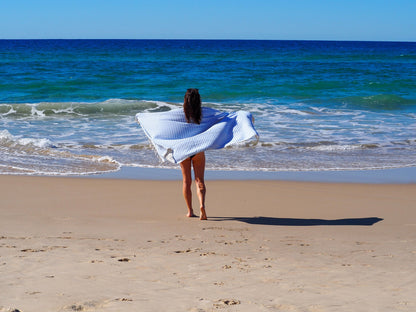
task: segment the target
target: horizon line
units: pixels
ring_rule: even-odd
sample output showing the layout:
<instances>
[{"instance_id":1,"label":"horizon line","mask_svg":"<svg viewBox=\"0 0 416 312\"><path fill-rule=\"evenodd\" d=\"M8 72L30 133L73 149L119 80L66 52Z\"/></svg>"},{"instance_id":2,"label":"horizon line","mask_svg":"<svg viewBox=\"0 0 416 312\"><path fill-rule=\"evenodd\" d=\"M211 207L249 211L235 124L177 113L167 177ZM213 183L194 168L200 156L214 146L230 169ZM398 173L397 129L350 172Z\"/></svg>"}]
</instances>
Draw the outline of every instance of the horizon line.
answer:
<instances>
[{"instance_id":1,"label":"horizon line","mask_svg":"<svg viewBox=\"0 0 416 312\"><path fill-rule=\"evenodd\" d=\"M408 43L416 43L416 40L367 40L361 39L357 40L353 39L257 39L249 38L245 39L237 38L0 38L1 41L6 40L56 40L86 40L121 40L119 41L125 40L125 41L129 40L134 41L132 40L142 41L146 40L163 41L305 41L332 42L385 42Z\"/></svg>"}]
</instances>

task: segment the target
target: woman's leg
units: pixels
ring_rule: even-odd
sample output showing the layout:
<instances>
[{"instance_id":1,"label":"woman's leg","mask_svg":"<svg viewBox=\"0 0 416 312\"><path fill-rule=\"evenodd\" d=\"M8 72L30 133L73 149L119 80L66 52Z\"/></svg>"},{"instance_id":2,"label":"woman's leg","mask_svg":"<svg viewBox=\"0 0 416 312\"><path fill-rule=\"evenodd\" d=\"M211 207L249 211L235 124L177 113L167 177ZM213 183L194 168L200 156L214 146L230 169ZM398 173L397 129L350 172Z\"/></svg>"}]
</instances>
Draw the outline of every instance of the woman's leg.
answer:
<instances>
[{"instance_id":1,"label":"woman's leg","mask_svg":"<svg viewBox=\"0 0 416 312\"><path fill-rule=\"evenodd\" d=\"M201 210L200 219L202 220L206 220L207 218L205 208L205 201L206 189L204 180L205 162L205 156L204 152L203 152L196 154L192 159L192 163L194 171L195 176L195 180L197 189L197 193L200 204L200 212Z\"/></svg>"},{"instance_id":2,"label":"woman's leg","mask_svg":"<svg viewBox=\"0 0 416 312\"><path fill-rule=\"evenodd\" d=\"M191 187L192 183L191 166L191 159L189 158L180 163L181 168L183 177L183 194L188 210L187 217L195 217L192 206L192 196Z\"/></svg>"}]
</instances>

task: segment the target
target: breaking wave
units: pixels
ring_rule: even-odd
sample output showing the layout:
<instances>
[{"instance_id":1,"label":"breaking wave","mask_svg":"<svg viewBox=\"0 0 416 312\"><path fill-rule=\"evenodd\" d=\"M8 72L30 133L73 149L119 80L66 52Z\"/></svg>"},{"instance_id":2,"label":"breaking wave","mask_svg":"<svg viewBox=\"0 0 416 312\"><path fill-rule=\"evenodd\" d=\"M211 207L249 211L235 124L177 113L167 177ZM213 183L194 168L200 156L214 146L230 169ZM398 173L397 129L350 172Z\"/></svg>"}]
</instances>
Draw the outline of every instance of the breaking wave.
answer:
<instances>
[{"instance_id":1,"label":"breaking wave","mask_svg":"<svg viewBox=\"0 0 416 312\"><path fill-rule=\"evenodd\" d=\"M348 106L357 107L365 109L376 110L388 110L386 111L395 110L400 110L405 109L408 107L416 106L416 99L408 99L397 95L391 94L376 94L378 95L364 96L354 96L341 99L341 103L345 104Z\"/></svg>"},{"instance_id":2,"label":"breaking wave","mask_svg":"<svg viewBox=\"0 0 416 312\"><path fill-rule=\"evenodd\" d=\"M107 172L119 170L120 164L110 157L99 155L77 154L60 148L48 139L41 139L18 137L11 134L6 130L0 131L0 174L29 174L40 175L44 174L49 175L81 175Z\"/></svg>"},{"instance_id":3,"label":"breaking wave","mask_svg":"<svg viewBox=\"0 0 416 312\"><path fill-rule=\"evenodd\" d=\"M120 116L127 115L131 115L138 112L147 111L162 111L178 107L176 105L164 102L137 100L113 99L99 102L50 102L9 104L5 103L0 104L0 116L5 117L31 117L64 116L83 116L106 115Z\"/></svg>"}]
</instances>

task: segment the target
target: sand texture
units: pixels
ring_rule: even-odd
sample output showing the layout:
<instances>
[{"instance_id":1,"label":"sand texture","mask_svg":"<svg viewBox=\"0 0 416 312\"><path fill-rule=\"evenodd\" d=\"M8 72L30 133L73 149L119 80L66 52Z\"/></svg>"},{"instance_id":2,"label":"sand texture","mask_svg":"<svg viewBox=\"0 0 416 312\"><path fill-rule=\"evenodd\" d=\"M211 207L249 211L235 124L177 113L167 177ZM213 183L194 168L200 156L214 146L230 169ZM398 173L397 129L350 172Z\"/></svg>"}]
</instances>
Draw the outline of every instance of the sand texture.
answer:
<instances>
[{"instance_id":1,"label":"sand texture","mask_svg":"<svg viewBox=\"0 0 416 312\"><path fill-rule=\"evenodd\" d=\"M267 181L207 181L207 207L208 221L185 217L186 209L182 196L180 181L146 181L66 178L0 176L0 311L193 311L197 312L208 311L355 311L416 311L416 185L333 184Z\"/></svg>"}]
</instances>

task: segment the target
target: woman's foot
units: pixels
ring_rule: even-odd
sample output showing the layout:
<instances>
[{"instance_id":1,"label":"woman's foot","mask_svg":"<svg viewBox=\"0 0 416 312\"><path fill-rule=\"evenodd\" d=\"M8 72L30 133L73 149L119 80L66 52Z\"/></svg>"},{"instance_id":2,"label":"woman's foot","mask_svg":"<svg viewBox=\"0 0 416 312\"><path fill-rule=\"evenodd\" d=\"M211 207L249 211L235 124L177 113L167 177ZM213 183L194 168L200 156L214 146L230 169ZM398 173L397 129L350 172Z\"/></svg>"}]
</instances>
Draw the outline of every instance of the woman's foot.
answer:
<instances>
[{"instance_id":1,"label":"woman's foot","mask_svg":"<svg viewBox=\"0 0 416 312\"><path fill-rule=\"evenodd\" d=\"M193 217L197 217L196 216L193 212L193 210L189 210L191 211L188 211L187 217L191 217L189 218Z\"/></svg>"},{"instance_id":2,"label":"woman's foot","mask_svg":"<svg viewBox=\"0 0 416 312\"><path fill-rule=\"evenodd\" d=\"M200 220L207 220L206 211L205 213L205 208L203 207L201 207L200 210L201 211L200 216Z\"/></svg>"}]
</instances>

